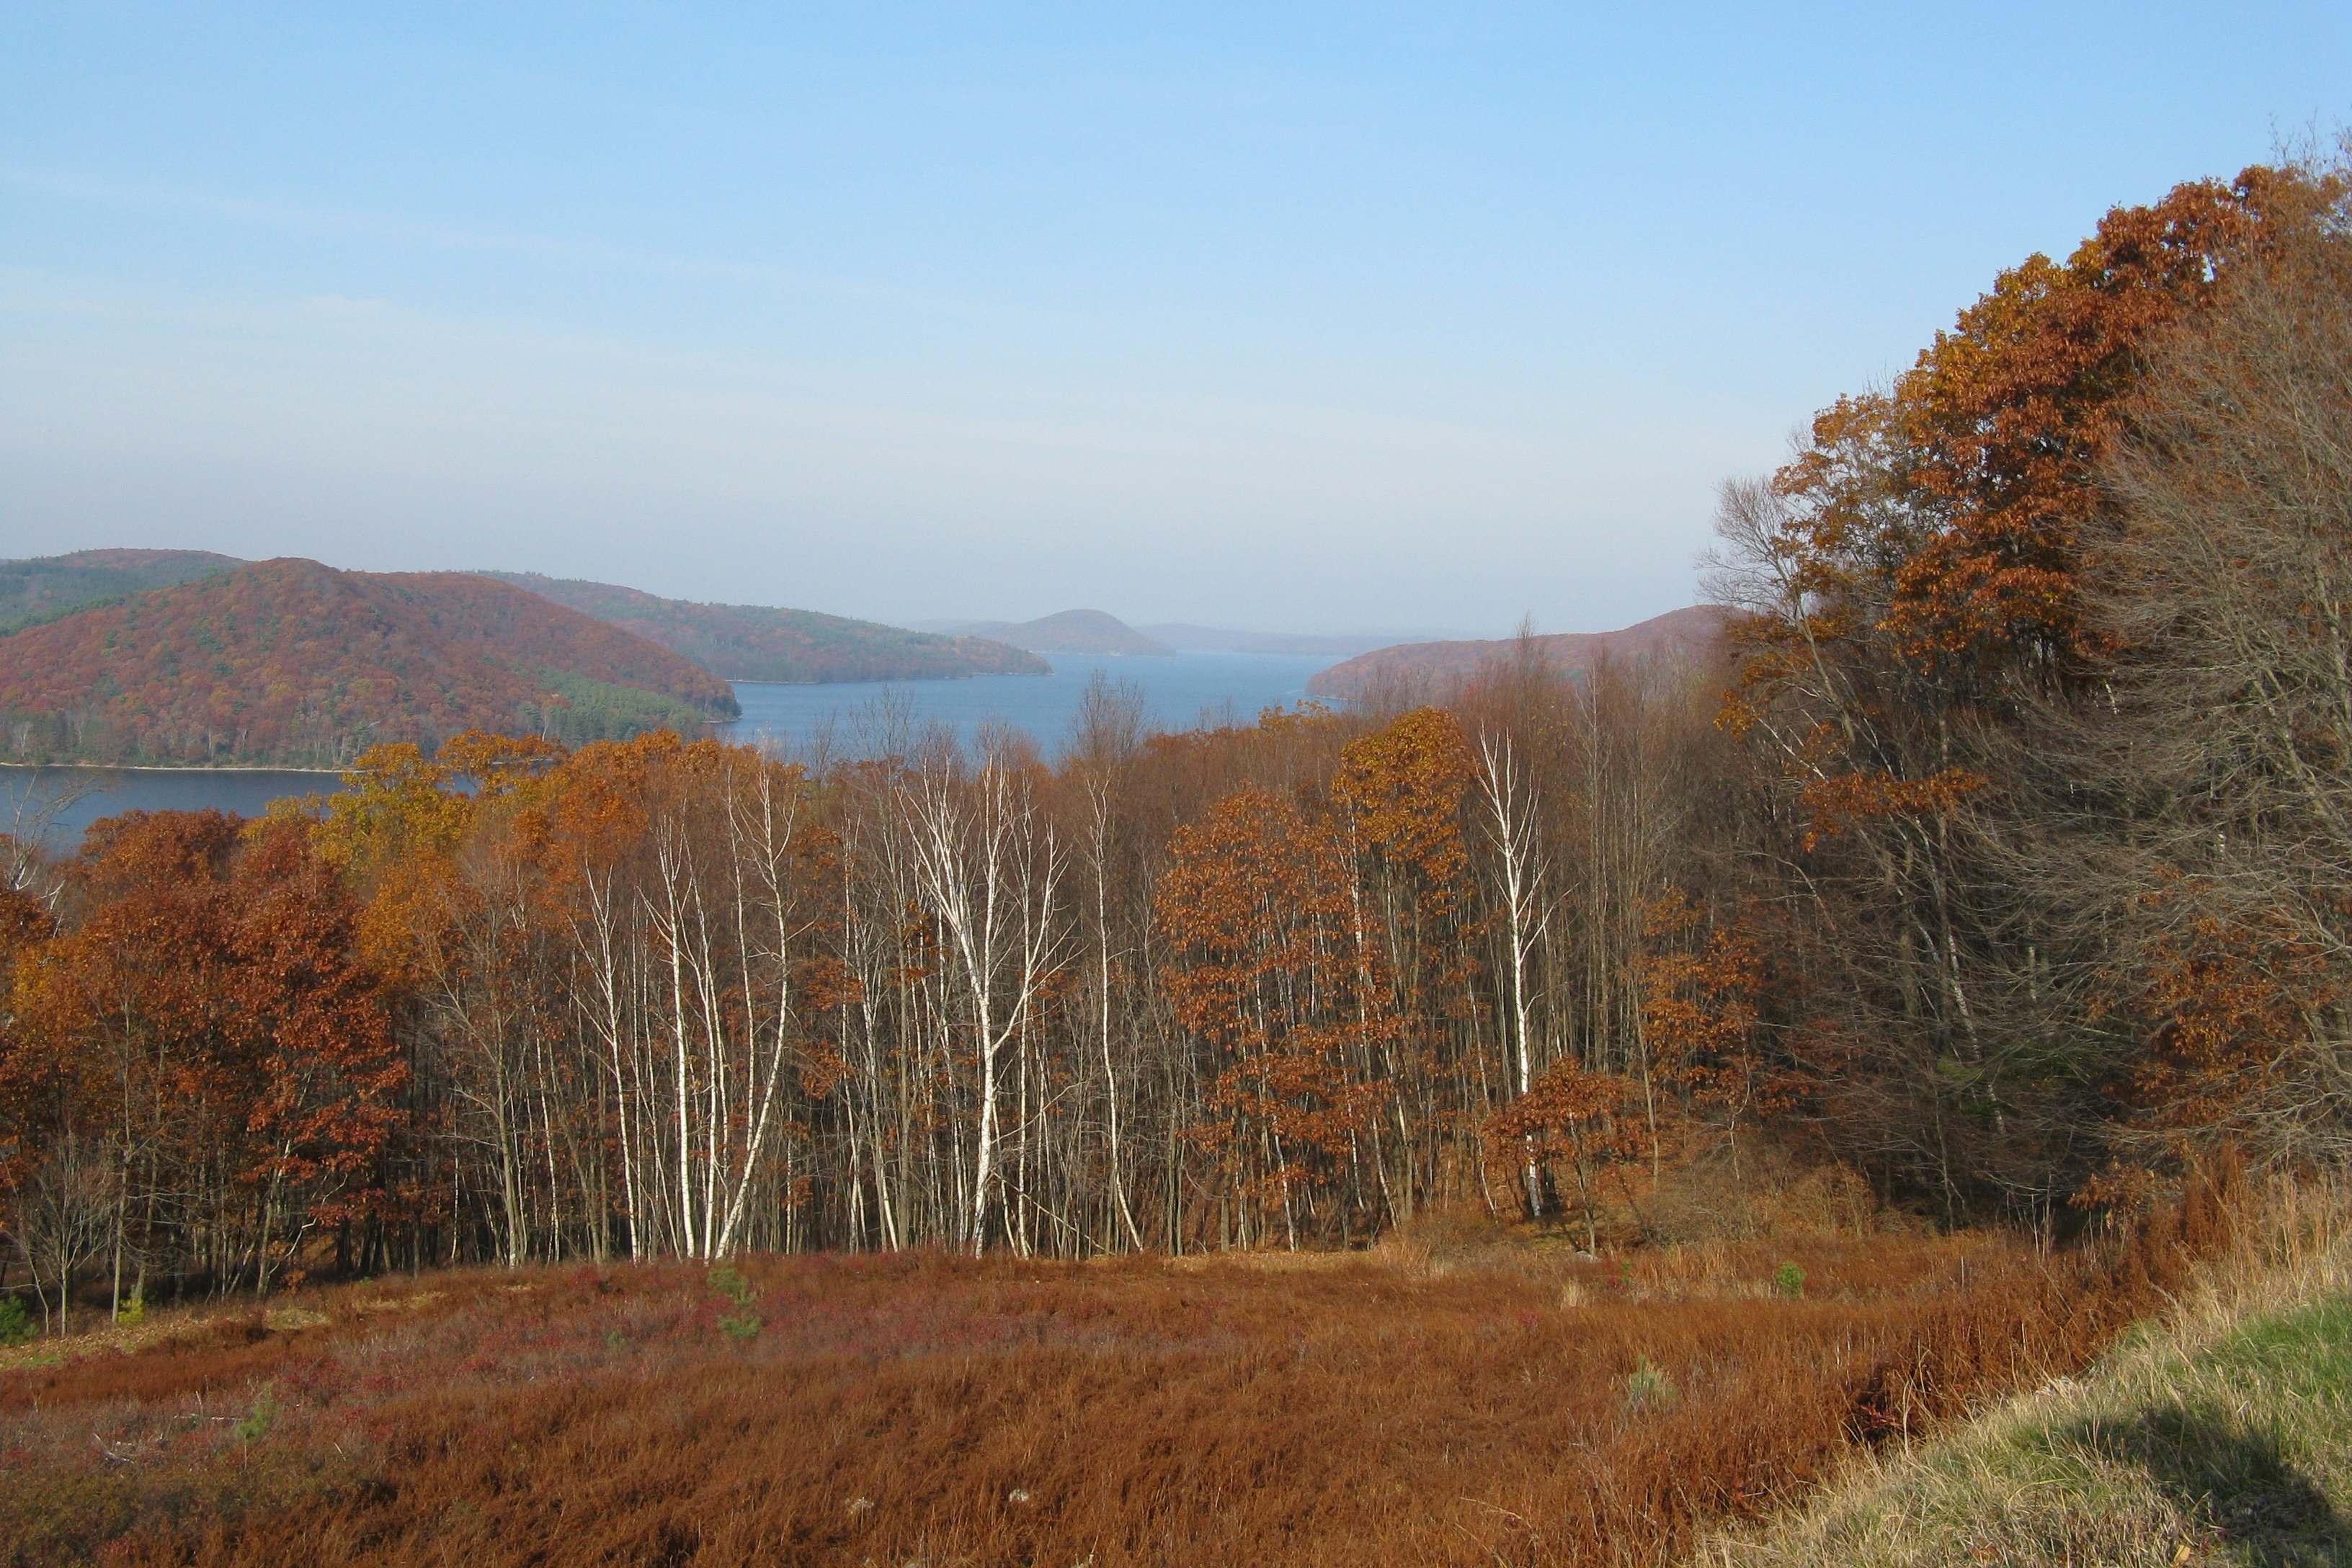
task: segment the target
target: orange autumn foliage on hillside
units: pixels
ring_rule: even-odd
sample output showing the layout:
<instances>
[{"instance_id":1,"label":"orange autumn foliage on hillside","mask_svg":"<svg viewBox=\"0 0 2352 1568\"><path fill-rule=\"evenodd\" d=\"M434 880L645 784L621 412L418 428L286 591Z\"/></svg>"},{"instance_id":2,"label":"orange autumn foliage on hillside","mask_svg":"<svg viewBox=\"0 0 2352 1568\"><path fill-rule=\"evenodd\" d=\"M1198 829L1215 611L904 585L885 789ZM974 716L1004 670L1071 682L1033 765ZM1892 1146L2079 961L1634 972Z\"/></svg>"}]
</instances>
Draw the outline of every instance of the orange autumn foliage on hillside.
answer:
<instances>
[{"instance_id":1,"label":"orange autumn foliage on hillside","mask_svg":"<svg viewBox=\"0 0 2352 1568\"><path fill-rule=\"evenodd\" d=\"M297 822L240 823L217 812L127 815L100 825L63 894L66 926L35 952L19 951L0 1043L0 1076L16 1125L38 1129L39 1145L16 1152L75 1159L110 1144L117 1161L170 1183L134 1216L142 1226L174 1226L210 1211L211 1265L268 1281L300 1270L299 1237L311 1226L346 1225L368 1210L377 1160L408 1120L399 1099L411 1069L394 1036L388 987L357 954L358 906ZM122 1172L81 1171L103 1207L127 1197Z\"/></svg>"},{"instance_id":2,"label":"orange autumn foliage on hillside","mask_svg":"<svg viewBox=\"0 0 2352 1568\"><path fill-rule=\"evenodd\" d=\"M737 711L728 685L669 651L499 581L467 574L356 574L287 558L256 564L89 609L0 637L0 753L16 759L343 765L370 745L402 742L429 748L467 729L530 732L607 689L644 698L647 710L691 726Z\"/></svg>"},{"instance_id":3,"label":"orange autumn foliage on hillside","mask_svg":"<svg viewBox=\"0 0 2352 1568\"><path fill-rule=\"evenodd\" d=\"M1679 889L1671 890L1649 906L1644 931L1648 950L1640 962L1644 1028L1656 1075L1698 1106L1717 1110L1734 1127L1789 1109L1797 1086L1789 1058L1769 1040L1765 1010L1774 989L1751 920L1712 925Z\"/></svg>"},{"instance_id":4,"label":"orange autumn foliage on hillside","mask_svg":"<svg viewBox=\"0 0 2352 1568\"><path fill-rule=\"evenodd\" d=\"M1645 1105L1641 1083L1626 1075L1593 1072L1564 1059L1545 1069L1527 1092L1486 1121L1485 1134L1490 1182L1507 1189L1519 1171L1532 1167L1540 1184L1548 1176L1581 1222L1587 1249L1598 1248L1604 1205L1622 1195L1624 1213L1637 1213L1627 1168L1658 1158L1659 1145L1654 1109Z\"/></svg>"},{"instance_id":5,"label":"orange autumn foliage on hillside","mask_svg":"<svg viewBox=\"0 0 2352 1568\"><path fill-rule=\"evenodd\" d=\"M2344 984L2321 945L2274 910L2193 913L2152 942L2132 1005L2154 1024L2147 1049L2122 1088L2127 1100L2146 1109L2158 1126L2169 1131L2208 1131L2231 1125L2294 1060L2295 1047L2339 1000ZM2196 910L2202 889L2176 883L2151 896L2151 902L2181 902Z\"/></svg>"},{"instance_id":6,"label":"orange autumn foliage on hillside","mask_svg":"<svg viewBox=\"0 0 2352 1568\"><path fill-rule=\"evenodd\" d=\"M1863 823L1876 819L1933 817L1949 814L1990 782L1981 773L1964 768L1948 768L1922 779L1903 780L1883 771L1844 773L1811 780L1804 785L1800 799L1806 815L1804 847L1810 850Z\"/></svg>"},{"instance_id":7,"label":"orange autumn foliage on hillside","mask_svg":"<svg viewBox=\"0 0 2352 1568\"><path fill-rule=\"evenodd\" d=\"M2341 402L2318 390L2343 379L2347 164L2339 158L2181 184L2153 204L2114 208L2063 262L2037 256L2007 271L1885 391L1839 398L1770 477L1727 485L1718 522L1738 674L1719 721L1755 762L1769 804L1748 848L1786 867L1753 882L1789 939L1784 1018L1800 1020L1824 1093L1890 1163L1930 1175L1954 1212L1965 1190L2045 1190L2078 1156L2084 1124L2129 1142L2198 1104L2247 1036L2300 1042L2287 1058L2326 1077L2326 1007L2292 1007L2292 965L2256 963L2266 998L2204 1019L2161 976L2200 972L2232 916L2142 904L2140 894L2210 865L2200 897L2243 882L2242 851L2270 866L2270 900L2305 923L2300 940L2325 947L2344 900L2327 882L2342 807L2322 800L2338 726L2343 542ZM2281 1141L2306 1139L2312 1096L2273 1088Z\"/></svg>"},{"instance_id":8,"label":"orange autumn foliage on hillside","mask_svg":"<svg viewBox=\"0 0 2352 1568\"><path fill-rule=\"evenodd\" d=\"M2083 625L2084 532L2102 501L2095 469L2122 430L2121 405L2143 372L2149 346L2168 325L2210 300L2218 273L2257 242L2278 181L2273 170L2252 168L2233 181L2182 184L2152 205L2115 208L2063 265L2036 255L2007 273L1895 383L1896 418L1915 456L1906 479L1940 512L1943 526L1901 565L1889 627L1916 656L2047 659L2052 676L2075 677L2097 653L2099 638Z\"/></svg>"},{"instance_id":9,"label":"orange autumn foliage on hillside","mask_svg":"<svg viewBox=\"0 0 2352 1568\"><path fill-rule=\"evenodd\" d=\"M1277 795L1247 790L1227 797L1175 837L1156 905L1172 952L1165 980L1177 1022L1208 1047L1213 1073L1203 1116L1190 1134L1230 1170L1240 1197L1235 1240L1333 1237L1362 1225L1370 1199L1359 1184L1327 1193L1349 1170L1348 1156L1391 1092L1374 1065L1399 1028L1384 991L1384 963L1360 922L1341 845L1331 830Z\"/></svg>"}]
</instances>

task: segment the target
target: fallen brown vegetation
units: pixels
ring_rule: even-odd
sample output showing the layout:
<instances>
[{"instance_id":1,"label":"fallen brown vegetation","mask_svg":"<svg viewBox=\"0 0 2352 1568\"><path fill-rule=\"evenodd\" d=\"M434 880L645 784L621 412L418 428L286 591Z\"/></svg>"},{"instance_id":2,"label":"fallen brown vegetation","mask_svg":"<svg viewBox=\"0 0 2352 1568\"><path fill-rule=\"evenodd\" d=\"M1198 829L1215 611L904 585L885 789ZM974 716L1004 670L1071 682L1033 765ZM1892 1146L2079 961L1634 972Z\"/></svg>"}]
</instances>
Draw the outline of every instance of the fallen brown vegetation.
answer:
<instances>
[{"instance_id":1,"label":"fallen brown vegetation","mask_svg":"<svg viewBox=\"0 0 2352 1568\"><path fill-rule=\"evenodd\" d=\"M0 1370L0 1449L11 1483L0 1510L8 1563L1639 1563L1670 1561L1712 1522L1756 1516L1815 1482L1851 1453L2079 1366L2180 1279L2184 1258L2219 1238L2225 1199L2201 1187L2119 1243L2052 1253L2011 1235L1870 1235L1727 1243L1598 1259L1458 1229L1280 1269L1256 1257L1063 1262L910 1254L448 1273L301 1292L299 1310L193 1315L132 1351Z\"/></svg>"},{"instance_id":2,"label":"fallen brown vegetation","mask_svg":"<svg viewBox=\"0 0 2352 1568\"><path fill-rule=\"evenodd\" d=\"M1843 1568L1958 1568L1991 1562L2011 1568L2062 1568L2095 1563L2122 1568L2326 1568L2352 1562L2352 1191L2334 1176L2276 1185L2230 1249L2201 1265L2156 1321L2135 1328L2080 1377L2057 1377L1917 1444L1893 1445L1865 1456L1801 1506L1705 1542L1690 1559L1709 1568L1796 1568L1831 1562Z\"/></svg>"}]
</instances>

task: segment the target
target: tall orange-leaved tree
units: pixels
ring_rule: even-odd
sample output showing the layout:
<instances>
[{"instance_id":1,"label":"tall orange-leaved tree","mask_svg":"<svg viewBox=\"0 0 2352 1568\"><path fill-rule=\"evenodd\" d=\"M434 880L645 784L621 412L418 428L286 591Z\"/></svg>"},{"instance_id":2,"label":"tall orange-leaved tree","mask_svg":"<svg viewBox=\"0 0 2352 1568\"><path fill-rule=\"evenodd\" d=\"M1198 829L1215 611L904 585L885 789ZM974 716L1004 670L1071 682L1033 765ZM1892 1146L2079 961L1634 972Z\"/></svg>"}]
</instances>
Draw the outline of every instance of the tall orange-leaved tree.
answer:
<instances>
[{"instance_id":1,"label":"tall orange-leaved tree","mask_svg":"<svg viewBox=\"0 0 2352 1568\"><path fill-rule=\"evenodd\" d=\"M1217 1160L1235 1210L1234 1238L1248 1245L1278 1231L1290 1245L1376 1224L1387 1200L1361 1174L1381 1169L1376 1114L1391 1089L1361 1069L1392 1044L1397 1029L1379 948L1361 931L1345 848L1331 829L1279 795L1246 789L1226 797L1174 837L1158 896L1158 917L1170 955L1163 978L1178 1023L1205 1051L1211 1088L1192 1140Z\"/></svg>"},{"instance_id":2,"label":"tall orange-leaved tree","mask_svg":"<svg viewBox=\"0 0 2352 1568\"><path fill-rule=\"evenodd\" d=\"M1456 1131L1467 1132L1483 1063L1478 1059L1479 1019L1471 986L1481 928L1474 900L1465 804L1475 774L1470 746L1459 721L1444 709L1419 708L1344 747L1330 790L1355 867L1349 884L1356 944L1382 951L1395 1029L1384 1058L1362 1064L1365 1076L1379 1075L1392 1084L1391 1121L1400 1147L1395 1184L1408 1204L1443 1181L1437 1163Z\"/></svg>"}]
</instances>

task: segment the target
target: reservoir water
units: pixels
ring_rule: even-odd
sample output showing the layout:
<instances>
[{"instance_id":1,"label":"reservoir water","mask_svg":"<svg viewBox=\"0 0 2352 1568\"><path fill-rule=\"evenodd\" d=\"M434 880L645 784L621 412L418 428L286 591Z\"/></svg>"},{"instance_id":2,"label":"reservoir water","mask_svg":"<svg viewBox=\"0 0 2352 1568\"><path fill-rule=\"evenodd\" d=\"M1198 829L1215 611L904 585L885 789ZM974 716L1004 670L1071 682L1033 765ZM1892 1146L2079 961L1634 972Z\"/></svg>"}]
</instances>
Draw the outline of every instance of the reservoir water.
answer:
<instances>
[{"instance_id":1,"label":"reservoir water","mask_svg":"<svg viewBox=\"0 0 2352 1568\"><path fill-rule=\"evenodd\" d=\"M1253 720L1262 709L1303 701L1307 679L1338 661L1337 657L1189 653L1169 658L1050 657L1055 670L1048 676L804 685L742 683L734 688L744 716L716 731L724 739L797 750L823 744L837 754L874 754L915 730L936 721L968 743L984 723L1006 724L1035 737L1050 755L1064 741L1096 671L1135 691L1150 726L1166 731ZM91 822L122 811L215 808L257 816L276 798L332 791L333 773L289 770L149 769L0 767L0 833L47 816L47 844L54 849L70 850Z\"/></svg>"},{"instance_id":2,"label":"reservoir water","mask_svg":"<svg viewBox=\"0 0 2352 1568\"><path fill-rule=\"evenodd\" d=\"M128 810L194 810L213 807L246 816L260 816L276 798L331 792L338 786L337 774L324 772L259 769L137 769L0 766L0 832L26 833L27 828L46 828L41 839L53 850L71 850L92 821Z\"/></svg>"},{"instance_id":3,"label":"reservoir water","mask_svg":"<svg viewBox=\"0 0 2352 1568\"><path fill-rule=\"evenodd\" d=\"M893 719L943 723L967 742L983 723L994 721L1025 731L1052 752L1066 736L1087 687L1097 671L1139 697L1149 726L1166 731L1254 720L1262 709L1302 702L1308 678L1339 661L1336 657L1188 653L1170 658L1050 656L1054 672L1045 676L992 676L944 680L793 685L740 683L734 688L744 717L719 732L739 740L766 740L801 747L828 738L835 750L865 754L887 749Z\"/></svg>"}]
</instances>

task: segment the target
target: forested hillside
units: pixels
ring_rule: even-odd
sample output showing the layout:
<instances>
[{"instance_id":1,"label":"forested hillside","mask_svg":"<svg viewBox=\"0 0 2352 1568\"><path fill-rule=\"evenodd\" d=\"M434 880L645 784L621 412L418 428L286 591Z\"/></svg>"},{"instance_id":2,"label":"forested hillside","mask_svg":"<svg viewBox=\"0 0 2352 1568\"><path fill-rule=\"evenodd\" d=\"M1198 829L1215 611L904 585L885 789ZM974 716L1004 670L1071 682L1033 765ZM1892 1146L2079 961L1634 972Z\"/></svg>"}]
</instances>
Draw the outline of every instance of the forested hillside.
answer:
<instances>
[{"instance_id":1,"label":"forested hillside","mask_svg":"<svg viewBox=\"0 0 2352 1568\"><path fill-rule=\"evenodd\" d=\"M808 611L668 600L625 587L518 572L488 574L670 648L726 680L799 683L936 679L979 675L1048 673L1050 667L1029 651L978 637L940 636Z\"/></svg>"},{"instance_id":2,"label":"forested hillside","mask_svg":"<svg viewBox=\"0 0 2352 1568\"><path fill-rule=\"evenodd\" d=\"M101 549L35 559L0 562L0 635L39 621L54 619L97 603L233 569L244 563L234 558L199 551Z\"/></svg>"},{"instance_id":3,"label":"forested hillside","mask_svg":"<svg viewBox=\"0 0 2352 1568\"><path fill-rule=\"evenodd\" d=\"M727 684L667 650L519 589L469 574L357 574L285 558L241 567L21 629L0 639L0 758L14 761L343 765L371 746L393 742L431 746L469 729L586 741L668 726L692 731L738 710Z\"/></svg>"},{"instance_id":4,"label":"forested hillside","mask_svg":"<svg viewBox=\"0 0 2352 1568\"><path fill-rule=\"evenodd\" d=\"M1056 761L1013 740L810 767L671 733L575 747L483 738L366 754L320 821L148 816L100 830L69 865L26 864L6 905L13 1001L0 1027L0 1132L12 1226L49 1285L73 1268L230 1286L306 1268L940 1244L1042 1253L1356 1244L1436 1205L1538 1217L1584 1245L1734 1226L1785 1185L1872 1194L1927 1223L2129 1215L2225 1145L2261 1166L2342 1161L2352 1149L2352 807L2345 751L2352 669L2352 216L2336 168L2256 169L2109 213L2074 253L2006 271L1887 391L1841 399L1776 473L1726 488L1721 522L1729 666L1638 662L1566 679L1536 642L1504 648L1427 706L1268 714L1251 726L1156 737L1107 685ZM498 669L435 605L527 622L535 599L481 579L358 579L280 562L35 631L53 712L100 675L121 684L74 723L158 753L331 752L359 733L425 732L543 700L529 681L422 700L365 670ZM302 628L366 624L373 664L265 663Z\"/></svg>"}]
</instances>

